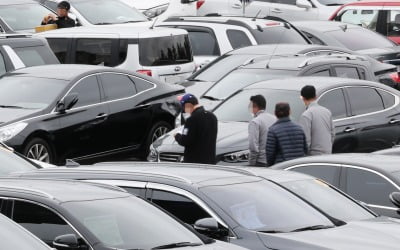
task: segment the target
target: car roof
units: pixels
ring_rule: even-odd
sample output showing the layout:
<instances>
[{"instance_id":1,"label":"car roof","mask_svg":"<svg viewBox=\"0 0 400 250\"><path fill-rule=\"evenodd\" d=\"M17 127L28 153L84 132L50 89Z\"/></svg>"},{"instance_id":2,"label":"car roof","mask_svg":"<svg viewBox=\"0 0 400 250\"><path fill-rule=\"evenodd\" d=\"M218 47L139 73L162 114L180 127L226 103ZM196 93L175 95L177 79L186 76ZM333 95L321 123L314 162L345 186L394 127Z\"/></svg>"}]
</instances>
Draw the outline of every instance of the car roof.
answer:
<instances>
[{"instance_id":1,"label":"car roof","mask_svg":"<svg viewBox=\"0 0 400 250\"><path fill-rule=\"evenodd\" d=\"M261 45L256 45L245 47L230 51L226 54L236 55L237 54L253 54L257 55L272 54L291 54L306 53L310 51L336 50L336 51L348 53L353 53L355 52L343 48L331 46L327 46L311 44L265 44Z\"/></svg>"},{"instance_id":2,"label":"car roof","mask_svg":"<svg viewBox=\"0 0 400 250\"><path fill-rule=\"evenodd\" d=\"M314 30L317 30L321 32L326 32L338 30L341 27L345 25L348 29L361 29L363 28L357 25L347 23L330 21L295 21L291 23L299 29L306 28Z\"/></svg>"},{"instance_id":3,"label":"car roof","mask_svg":"<svg viewBox=\"0 0 400 250\"><path fill-rule=\"evenodd\" d=\"M363 1L360 1L347 4L342 7L353 6L400 6L400 1L398 0L387 0L383 1L379 0L367 0Z\"/></svg>"},{"instance_id":4,"label":"car roof","mask_svg":"<svg viewBox=\"0 0 400 250\"><path fill-rule=\"evenodd\" d=\"M66 37L77 36L86 37L84 36L93 37L111 37L115 36L117 38L130 38L134 39L141 38L162 37L174 35L178 35L187 34L187 31L182 29L159 27L150 28L150 26L128 26L108 25L102 26L96 25L98 26L84 26L69 28L52 30L36 34L39 36L48 37Z\"/></svg>"},{"instance_id":5,"label":"car roof","mask_svg":"<svg viewBox=\"0 0 400 250\"><path fill-rule=\"evenodd\" d=\"M60 202L79 201L89 200L106 199L122 197L126 197L130 195L118 187L100 184L87 183L79 181L67 180L34 179L20 178L0 178L0 192L4 193L11 192L21 193L25 195L36 196L43 198Z\"/></svg>"},{"instance_id":6,"label":"car roof","mask_svg":"<svg viewBox=\"0 0 400 250\"><path fill-rule=\"evenodd\" d=\"M37 3L36 1L32 0L1 0L0 3L1 6L14 5L19 4L17 5L21 4L24 4Z\"/></svg>"}]
</instances>

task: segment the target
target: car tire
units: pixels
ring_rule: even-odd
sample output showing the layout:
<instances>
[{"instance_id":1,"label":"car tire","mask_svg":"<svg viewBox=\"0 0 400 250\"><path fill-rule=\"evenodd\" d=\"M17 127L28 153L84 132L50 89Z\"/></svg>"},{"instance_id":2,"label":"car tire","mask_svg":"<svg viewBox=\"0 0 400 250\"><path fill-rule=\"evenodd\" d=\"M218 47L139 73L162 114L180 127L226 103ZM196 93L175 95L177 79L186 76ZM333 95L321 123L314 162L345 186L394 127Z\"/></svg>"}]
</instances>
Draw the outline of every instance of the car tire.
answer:
<instances>
[{"instance_id":1,"label":"car tire","mask_svg":"<svg viewBox=\"0 0 400 250\"><path fill-rule=\"evenodd\" d=\"M24 149L23 153L26 157L40 161L42 161L48 163L54 163L55 161L55 156L52 148L48 142L41 138L34 138L30 140L29 140Z\"/></svg>"},{"instance_id":2,"label":"car tire","mask_svg":"<svg viewBox=\"0 0 400 250\"><path fill-rule=\"evenodd\" d=\"M160 137L165 134L172 130L172 125L164 121L160 121L155 123L149 133L145 143L143 146L143 151L141 155L142 158L146 159L149 153L150 149L149 149L151 144Z\"/></svg>"}]
</instances>

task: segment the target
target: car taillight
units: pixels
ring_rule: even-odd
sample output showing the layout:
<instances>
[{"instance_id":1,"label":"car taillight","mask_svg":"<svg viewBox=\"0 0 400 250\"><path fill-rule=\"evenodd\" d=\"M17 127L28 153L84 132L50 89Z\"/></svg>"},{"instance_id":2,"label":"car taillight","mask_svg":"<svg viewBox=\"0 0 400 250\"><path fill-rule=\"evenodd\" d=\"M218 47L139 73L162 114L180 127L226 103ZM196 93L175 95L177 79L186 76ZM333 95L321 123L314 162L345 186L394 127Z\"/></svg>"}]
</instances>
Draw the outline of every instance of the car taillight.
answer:
<instances>
[{"instance_id":1,"label":"car taillight","mask_svg":"<svg viewBox=\"0 0 400 250\"><path fill-rule=\"evenodd\" d=\"M205 2L205 0L198 0L197 3L197 9L199 9Z\"/></svg>"},{"instance_id":2,"label":"car taillight","mask_svg":"<svg viewBox=\"0 0 400 250\"><path fill-rule=\"evenodd\" d=\"M137 70L137 73L142 74L149 76L152 76L152 71L150 70Z\"/></svg>"},{"instance_id":3,"label":"car taillight","mask_svg":"<svg viewBox=\"0 0 400 250\"><path fill-rule=\"evenodd\" d=\"M398 72L394 72L396 73L391 73L390 76L391 78L395 83L400 84L400 73Z\"/></svg>"}]
</instances>

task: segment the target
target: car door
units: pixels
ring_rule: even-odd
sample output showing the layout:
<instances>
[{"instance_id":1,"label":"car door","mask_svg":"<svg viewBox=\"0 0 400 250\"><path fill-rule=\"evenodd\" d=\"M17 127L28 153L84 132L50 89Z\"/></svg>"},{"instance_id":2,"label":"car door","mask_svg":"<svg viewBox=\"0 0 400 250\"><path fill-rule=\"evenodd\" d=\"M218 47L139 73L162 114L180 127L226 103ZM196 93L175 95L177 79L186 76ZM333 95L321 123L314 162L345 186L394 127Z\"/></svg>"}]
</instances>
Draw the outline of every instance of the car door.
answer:
<instances>
[{"instance_id":1,"label":"car door","mask_svg":"<svg viewBox=\"0 0 400 250\"><path fill-rule=\"evenodd\" d=\"M374 211L381 215L383 215L400 218L400 215L397 213L398 209L391 202L389 196L392 192L399 192L399 187L387 177L373 170L352 166L344 166L344 175L343 186L340 188L355 199L364 203Z\"/></svg>"},{"instance_id":2,"label":"car door","mask_svg":"<svg viewBox=\"0 0 400 250\"><path fill-rule=\"evenodd\" d=\"M313 176L320 179L325 181L338 188L340 188L341 165L337 164L321 163L311 163L307 164L302 164L288 167L284 170L288 170L302 173Z\"/></svg>"},{"instance_id":3,"label":"car door","mask_svg":"<svg viewBox=\"0 0 400 250\"><path fill-rule=\"evenodd\" d=\"M107 141L106 150L123 149L138 149L146 137L148 130L150 130L152 114L151 105L138 105L142 102L146 100L142 94L144 90L135 85L141 84L141 79L121 73L103 73L99 75L107 104L108 108L108 116L106 124L106 133L101 136ZM151 82L146 82L149 88L155 86Z\"/></svg>"},{"instance_id":4,"label":"car door","mask_svg":"<svg viewBox=\"0 0 400 250\"><path fill-rule=\"evenodd\" d=\"M74 85L68 92L77 94L79 100L72 108L64 113L58 113L54 119L57 119L59 126L54 133L57 151L64 154L57 157L62 159L69 158L79 159L80 157L102 152L108 146L108 142L104 139L104 135L111 132L107 131L104 123L107 119L107 112L108 114L107 104L101 101L101 96L100 89L96 75L90 75L84 77L77 81Z\"/></svg>"},{"instance_id":5,"label":"car door","mask_svg":"<svg viewBox=\"0 0 400 250\"><path fill-rule=\"evenodd\" d=\"M397 111L393 109L398 98L389 92L384 90L371 87L361 86L350 86L345 88L347 97L351 108L351 117L346 120L350 123L346 126L346 130L356 134L355 146L351 152L370 152L391 147L397 143L399 139L400 127L400 116Z\"/></svg>"}]
</instances>

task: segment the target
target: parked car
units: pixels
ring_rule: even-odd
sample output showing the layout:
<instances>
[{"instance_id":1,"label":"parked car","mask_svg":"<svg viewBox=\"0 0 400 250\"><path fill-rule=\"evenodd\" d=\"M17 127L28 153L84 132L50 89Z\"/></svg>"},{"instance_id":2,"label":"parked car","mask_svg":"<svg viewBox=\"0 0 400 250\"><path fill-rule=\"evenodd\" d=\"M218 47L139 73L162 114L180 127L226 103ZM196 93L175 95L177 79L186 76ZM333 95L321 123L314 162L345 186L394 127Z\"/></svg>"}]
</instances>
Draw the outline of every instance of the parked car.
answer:
<instances>
[{"instance_id":1,"label":"parked car","mask_svg":"<svg viewBox=\"0 0 400 250\"><path fill-rule=\"evenodd\" d=\"M315 44L343 47L357 52L361 54L368 55L382 62L398 65L400 64L400 47L389 39L375 32L357 25L350 24L339 22L323 21L315 22L300 21L292 23L301 30Z\"/></svg>"},{"instance_id":2,"label":"parked car","mask_svg":"<svg viewBox=\"0 0 400 250\"><path fill-rule=\"evenodd\" d=\"M15 172L33 171L38 169L42 167L40 165L25 157L16 152L11 148L2 143L0 143L0 176L5 176Z\"/></svg>"},{"instance_id":3,"label":"parked car","mask_svg":"<svg viewBox=\"0 0 400 250\"><path fill-rule=\"evenodd\" d=\"M0 17L0 34L6 34L15 33L7 23Z\"/></svg>"},{"instance_id":4,"label":"parked car","mask_svg":"<svg viewBox=\"0 0 400 250\"><path fill-rule=\"evenodd\" d=\"M262 94L267 100L267 112L273 114L276 102L288 102L291 107L291 116L296 121L305 110L304 104L299 97L301 88L310 84L316 86L319 104L326 107L332 112L336 133L336 137L333 147L333 153L364 152L370 152L390 147L400 141L400 117L399 108L400 92L394 89L379 83L346 78L326 77L301 77L270 80L253 84L237 92L219 105L213 111L219 121L217 144L217 162L221 165L242 165L248 163L248 122L252 117L248 109L250 97L257 94ZM178 128L161 137L152 144L148 159L152 161L162 161L179 162L183 161L183 149L174 139L173 134L183 130Z\"/></svg>"},{"instance_id":5,"label":"parked car","mask_svg":"<svg viewBox=\"0 0 400 250\"><path fill-rule=\"evenodd\" d=\"M59 64L59 62L50 48L46 40L46 39L35 37L29 35L15 34L0 34L0 76L10 71L26 67L42 65L49 64Z\"/></svg>"},{"instance_id":6,"label":"parked car","mask_svg":"<svg viewBox=\"0 0 400 250\"><path fill-rule=\"evenodd\" d=\"M151 163L119 162L121 163L104 163L93 166L70 168L59 168L52 170L36 171L23 177L46 179L55 178L78 179L115 185L123 188L129 192L149 201L166 210L188 224L192 225L201 232L217 239L224 239L232 243L251 249L336 249L344 250L357 248L364 249L394 249L398 246L400 225L398 221L377 216L367 208L324 182L303 174L273 170L262 168L240 169L217 166L183 164L178 166L174 163L157 164Z\"/></svg>"},{"instance_id":7,"label":"parked car","mask_svg":"<svg viewBox=\"0 0 400 250\"><path fill-rule=\"evenodd\" d=\"M269 16L267 15L275 16L289 20L327 20L334 12L338 6L352 2L352 0L277 0L252 0L246 5L245 14L247 16L253 17L257 15L262 16ZM242 0L204 0L202 5L198 10L198 15L206 15L212 13L218 13L224 15L242 15L243 11Z\"/></svg>"},{"instance_id":8,"label":"parked car","mask_svg":"<svg viewBox=\"0 0 400 250\"><path fill-rule=\"evenodd\" d=\"M0 23L4 22L5 24L2 25L2 29L6 31L10 28L13 32L27 32L32 33L35 31L35 27L40 25L44 17L50 13L54 13L51 10L41 5L37 2L33 0L2 0L0 3L0 15L1 21Z\"/></svg>"},{"instance_id":9,"label":"parked car","mask_svg":"<svg viewBox=\"0 0 400 250\"><path fill-rule=\"evenodd\" d=\"M278 21L274 19L264 19L237 17L207 16L209 17L172 17L161 23L156 26L165 27L180 28L188 31L191 44L197 67L201 67L205 65L220 56L234 49L259 44L275 44L279 43L300 44L312 44L309 40L290 23L283 21Z\"/></svg>"},{"instance_id":10,"label":"parked car","mask_svg":"<svg viewBox=\"0 0 400 250\"><path fill-rule=\"evenodd\" d=\"M126 4L139 10L146 16L150 18L157 18L157 21L161 21L166 19L172 16L197 16L197 0L149 0L145 1L141 0L121 0Z\"/></svg>"},{"instance_id":11,"label":"parked car","mask_svg":"<svg viewBox=\"0 0 400 250\"><path fill-rule=\"evenodd\" d=\"M326 155L322 156L301 158L296 160L289 161L273 166L272 169L289 170L303 173L311 175L323 180L333 185L354 198L362 202L377 213L382 215L399 218L399 208L393 204L389 197L391 193L400 191L400 167L398 163L400 161L400 157L374 154L339 154L335 155Z\"/></svg>"},{"instance_id":12,"label":"parked car","mask_svg":"<svg viewBox=\"0 0 400 250\"><path fill-rule=\"evenodd\" d=\"M374 1L368 0L367 1L363 1L351 3L341 6L330 18L330 20L339 21L346 23L356 24L374 31L386 36L394 42L400 44L400 1L376 0Z\"/></svg>"},{"instance_id":13,"label":"parked car","mask_svg":"<svg viewBox=\"0 0 400 250\"><path fill-rule=\"evenodd\" d=\"M5 215L0 215L0 240L2 243L2 248L7 249L30 250L34 249L37 250L51 250L45 243L41 241L35 236L25 229L9 219Z\"/></svg>"},{"instance_id":14,"label":"parked car","mask_svg":"<svg viewBox=\"0 0 400 250\"><path fill-rule=\"evenodd\" d=\"M105 25L134 26L138 23L145 23L149 24L149 19L136 9L131 7L119 0L69 0L68 2L71 4L70 15L76 22L77 26L88 26ZM63 0L35 0L40 3L40 4L53 11L57 11L57 4ZM43 16L39 20L43 20Z\"/></svg>"},{"instance_id":15,"label":"parked car","mask_svg":"<svg viewBox=\"0 0 400 250\"><path fill-rule=\"evenodd\" d=\"M227 74L209 88L199 95L200 101L207 109L211 110L228 97L247 86L257 82L292 76L323 76L349 78L373 81L379 81L386 82L390 80L390 72L397 75L397 69L395 66L386 64L375 66L375 68L382 68L378 71L383 72L382 76L377 76L373 69L372 63L366 57L343 54L334 54L332 55L322 55L312 56L302 55L273 57L264 57L256 58L243 65L238 67ZM397 85L391 80L390 87L397 87ZM187 93L198 94L200 93L192 93L190 89L186 89ZM375 64L383 64L376 61Z\"/></svg>"},{"instance_id":16,"label":"parked car","mask_svg":"<svg viewBox=\"0 0 400 250\"><path fill-rule=\"evenodd\" d=\"M101 65L136 71L167 83L174 83L178 81L182 81L191 75L195 69L188 34L185 30L164 28L132 27L80 27L72 29L63 29L45 32L39 34L48 40L49 44L61 63L68 64L78 64Z\"/></svg>"},{"instance_id":17,"label":"parked car","mask_svg":"<svg viewBox=\"0 0 400 250\"><path fill-rule=\"evenodd\" d=\"M72 249L112 250L117 249L176 249L183 247L208 250L215 249L233 249L238 250L243 248L221 242L217 242L195 233L179 222L162 211L147 202L128 193L119 188L106 185L73 181L21 179L10 179L1 179L0 190L0 201L3 206L9 208L1 211L5 215L25 228L49 245L59 250Z\"/></svg>"},{"instance_id":18,"label":"parked car","mask_svg":"<svg viewBox=\"0 0 400 250\"><path fill-rule=\"evenodd\" d=\"M389 155L400 156L400 145L395 145L394 147L386 149L380 150L373 152L373 154L385 155Z\"/></svg>"},{"instance_id":19,"label":"parked car","mask_svg":"<svg viewBox=\"0 0 400 250\"><path fill-rule=\"evenodd\" d=\"M45 65L17 70L4 76L0 80L0 139L17 151L28 157L50 163L61 164L68 158L76 160L92 159L101 156L114 154L120 152L135 152L145 155L151 142L174 127L175 118L180 110L180 106L177 100L177 95L183 95L183 88L160 83L150 78L127 71L97 66L73 65Z\"/></svg>"}]
</instances>

